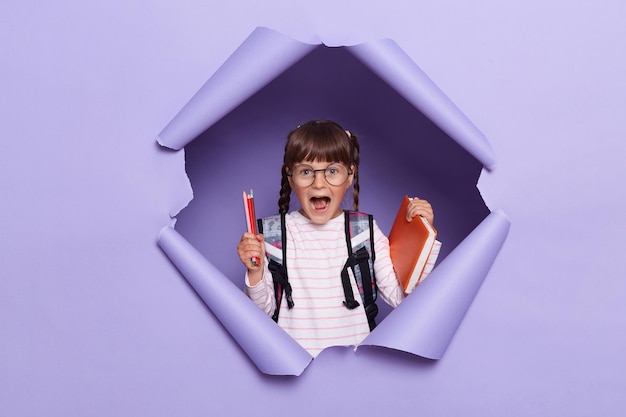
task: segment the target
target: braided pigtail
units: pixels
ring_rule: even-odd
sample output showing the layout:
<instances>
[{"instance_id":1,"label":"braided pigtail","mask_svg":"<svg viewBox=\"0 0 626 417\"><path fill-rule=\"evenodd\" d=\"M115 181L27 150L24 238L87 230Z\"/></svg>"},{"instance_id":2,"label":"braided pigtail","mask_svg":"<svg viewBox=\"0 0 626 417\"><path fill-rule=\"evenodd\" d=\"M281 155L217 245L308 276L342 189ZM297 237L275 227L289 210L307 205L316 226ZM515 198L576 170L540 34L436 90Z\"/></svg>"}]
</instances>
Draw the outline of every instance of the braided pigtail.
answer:
<instances>
[{"instance_id":1,"label":"braided pigtail","mask_svg":"<svg viewBox=\"0 0 626 417\"><path fill-rule=\"evenodd\" d=\"M287 167L283 165L281 183L280 196L278 201L279 213L282 214L287 214L289 209L291 192L291 187L287 175Z\"/></svg>"},{"instance_id":2,"label":"braided pigtail","mask_svg":"<svg viewBox=\"0 0 626 417\"><path fill-rule=\"evenodd\" d=\"M359 178L359 170L358 168L360 160L360 146L358 142L357 136L349 131L346 131L351 144L351 161L354 166L353 189L353 210L358 212L359 200L359 193L360 189Z\"/></svg>"}]
</instances>

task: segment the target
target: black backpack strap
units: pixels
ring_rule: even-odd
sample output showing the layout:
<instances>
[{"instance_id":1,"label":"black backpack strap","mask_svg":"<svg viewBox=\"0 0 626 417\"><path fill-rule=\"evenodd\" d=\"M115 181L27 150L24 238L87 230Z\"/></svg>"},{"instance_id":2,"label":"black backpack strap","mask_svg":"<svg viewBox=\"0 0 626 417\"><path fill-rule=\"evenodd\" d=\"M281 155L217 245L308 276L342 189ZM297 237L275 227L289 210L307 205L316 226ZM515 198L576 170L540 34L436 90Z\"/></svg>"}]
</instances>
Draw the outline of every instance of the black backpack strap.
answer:
<instances>
[{"instance_id":1,"label":"black backpack strap","mask_svg":"<svg viewBox=\"0 0 626 417\"><path fill-rule=\"evenodd\" d=\"M368 224L370 236L370 253L364 245L354 253L352 246L352 216L349 212L345 212L345 223L346 245L348 248L348 259L341 272L341 281L346 299L343 304L350 310L359 306L359 302L354 299L354 295L348 272L348 268L352 268L352 273L360 286L362 292L361 297L370 330L374 330L376 326L376 317L378 314L378 307L376 304L376 279L373 267L376 256L374 249L374 219L372 215L368 215ZM355 269L356 266L358 269L358 275ZM357 220L354 216L355 225Z\"/></svg>"},{"instance_id":2,"label":"black backpack strap","mask_svg":"<svg viewBox=\"0 0 626 417\"><path fill-rule=\"evenodd\" d=\"M354 276L358 277L354 267L358 267L358 273L361 283L362 299L370 330L373 330L376 326L375 318L378 313L378 308L375 302L375 277L373 269L373 263L375 259L373 232L373 216L368 215L368 222L370 233L371 256L365 246L354 252L352 246L351 238L352 224L350 212L345 212L345 230L346 242L349 256L343 269L341 275L345 298L344 305L349 309L353 309L360 305L355 299L352 289L348 272L348 268L351 268Z\"/></svg>"},{"instance_id":3,"label":"black backpack strap","mask_svg":"<svg viewBox=\"0 0 626 417\"><path fill-rule=\"evenodd\" d=\"M292 288L288 280L287 268L286 264L287 260L286 247L286 229L285 214L281 213L280 219L282 259L281 263L268 256L268 268L272 275L274 287L274 295L276 303L276 308L271 318L277 323L283 294L284 292L287 303L289 309L293 308L294 304L292 297ZM258 222L259 227L258 228L260 233L263 233L263 226L261 218Z\"/></svg>"},{"instance_id":4,"label":"black backpack strap","mask_svg":"<svg viewBox=\"0 0 626 417\"><path fill-rule=\"evenodd\" d=\"M347 299L342 303L350 310L354 309L360 305L355 299L349 277L348 268L352 269L354 276L354 266L357 262L356 255L352 252L350 224L349 212L346 211L344 215L344 225L348 254L348 258L341 272L341 279L345 297Z\"/></svg>"},{"instance_id":5,"label":"black backpack strap","mask_svg":"<svg viewBox=\"0 0 626 417\"><path fill-rule=\"evenodd\" d=\"M366 258L365 262L359 264L362 282L364 307L368 320L370 331L376 327L376 323L375 319L378 313L378 308L375 302L376 294L375 295L376 285L375 273L373 268L375 260L374 238L373 217L372 215L368 215L368 219L370 235L371 259L371 268L369 263ZM363 251L367 252L366 248L362 247L358 252Z\"/></svg>"}]
</instances>

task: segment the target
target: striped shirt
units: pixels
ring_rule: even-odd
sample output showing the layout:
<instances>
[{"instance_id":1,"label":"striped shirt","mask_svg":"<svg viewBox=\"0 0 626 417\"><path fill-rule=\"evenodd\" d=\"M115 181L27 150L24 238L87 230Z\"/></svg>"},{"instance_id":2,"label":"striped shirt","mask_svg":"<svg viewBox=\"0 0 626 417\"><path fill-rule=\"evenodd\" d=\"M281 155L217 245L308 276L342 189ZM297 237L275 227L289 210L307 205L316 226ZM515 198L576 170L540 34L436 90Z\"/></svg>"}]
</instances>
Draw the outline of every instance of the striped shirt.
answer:
<instances>
[{"instance_id":1,"label":"striped shirt","mask_svg":"<svg viewBox=\"0 0 626 417\"><path fill-rule=\"evenodd\" d=\"M315 358L325 347L358 345L370 332L366 315L362 304L355 309L349 311L343 304L345 298L340 275L348 256L344 227L344 215L339 216L322 225L314 224L297 211L286 215L287 245L287 261L289 281L292 287L293 309L288 309L286 301L281 303L278 324ZM388 240L374 221L374 235L376 256L375 269L376 279L380 297L391 306L395 307L403 300L404 294L398 283L390 258ZM245 290L250 299L269 315L273 314L275 307L272 277L266 262L263 278L256 286L250 286L247 275ZM357 298L359 293L356 283L352 277L353 292Z\"/></svg>"}]
</instances>

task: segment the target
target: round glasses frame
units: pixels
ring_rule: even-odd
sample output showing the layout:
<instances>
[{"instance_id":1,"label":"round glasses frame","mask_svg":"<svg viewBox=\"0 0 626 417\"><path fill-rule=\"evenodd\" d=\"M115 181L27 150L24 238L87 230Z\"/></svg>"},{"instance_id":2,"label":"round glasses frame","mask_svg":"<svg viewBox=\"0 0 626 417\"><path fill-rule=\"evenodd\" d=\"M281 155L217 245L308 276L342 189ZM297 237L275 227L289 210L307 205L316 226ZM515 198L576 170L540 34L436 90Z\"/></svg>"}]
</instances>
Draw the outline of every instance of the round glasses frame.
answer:
<instances>
[{"instance_id":1,"label":"round glasses frame","mask_svg":"<svg viewBox=\"0 0 626 417\"><path fill-rule=\"evenodd\" d=\"M314 169L310 165L304 164L296 165L287 176L292 178L292 180L297 187L310 187L315 181L317 171L318 172L323 172L325 180L329 185L336 186L342 185L348 181L350 175L353 175L354 172L349 170L345 165L337 163L333 163L322 169Z\"/></svg>"}]
</instances>

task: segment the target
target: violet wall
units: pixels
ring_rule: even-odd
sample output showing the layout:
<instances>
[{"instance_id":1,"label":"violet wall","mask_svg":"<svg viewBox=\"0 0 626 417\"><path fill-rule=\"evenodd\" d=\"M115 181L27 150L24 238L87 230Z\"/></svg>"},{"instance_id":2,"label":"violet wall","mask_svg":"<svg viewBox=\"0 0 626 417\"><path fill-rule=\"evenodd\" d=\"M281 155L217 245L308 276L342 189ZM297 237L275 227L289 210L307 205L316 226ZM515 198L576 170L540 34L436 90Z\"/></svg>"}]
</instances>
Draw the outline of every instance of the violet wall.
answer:
<instances>
[{"instance_id":1,"label":"violet wall","mask_svg":"<svg viewBox=\"0 0 626 417\"><path fill-rule=\"evenodd\" d=\"M294 413L305 415L356 413L371 415L511 415L619 416L626 405L623 352L626 347L625 262L624 179L626 87L625 28L626 6L619 1L588 2L431 2L321 1L299 6L283 0L261 3L243 0L217 5L199 1L165 2L132 1L48 3L9 0L0 6L0 96L3 155L0 159L3 230L0 240L0 416L227 415ZM339 347L322 353L301 377L268 377L259 372L158 248L156 234L192 197L184 166L184 154L159 148L154 137L257 25L269 27L301 40L342 46L380 38L394 39L487 137L496 152L497 167L482 174L478 186L489 209L502 209L512 221L509 236L443 359L435 362L366 348L355 354Z\"/></svg>"}]
</instances>

